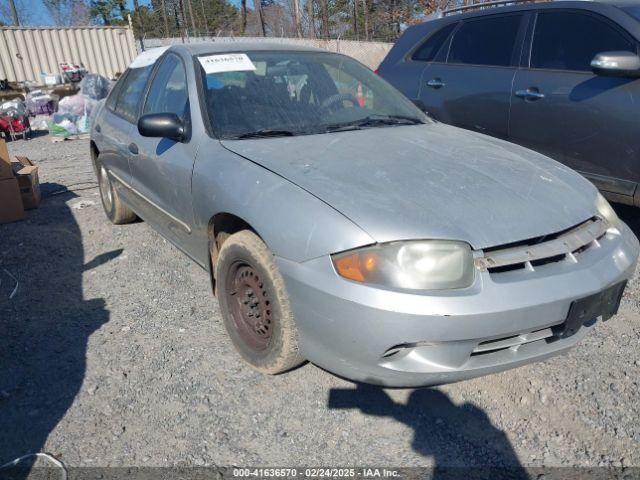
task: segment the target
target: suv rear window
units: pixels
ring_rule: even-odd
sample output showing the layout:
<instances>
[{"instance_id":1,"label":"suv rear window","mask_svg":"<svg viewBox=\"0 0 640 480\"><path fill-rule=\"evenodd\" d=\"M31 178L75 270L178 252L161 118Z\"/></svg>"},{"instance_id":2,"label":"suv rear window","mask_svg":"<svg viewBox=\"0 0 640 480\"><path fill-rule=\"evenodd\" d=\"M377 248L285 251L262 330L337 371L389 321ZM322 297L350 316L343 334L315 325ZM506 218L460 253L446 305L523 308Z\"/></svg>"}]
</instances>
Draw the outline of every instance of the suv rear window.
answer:
<instances>
[{"instance_id":1,"label":"suv rear window","mask_svg":"<svg viewBox=\"0 0 640 480\"><path fill-rule=\"evenodd\" d=\"M512 56L521 21L523 15L504 15L465 22L455 34L450 49L448 63L499 66L509 66L512 62Z\"/></svg>"},{"instance_id":2,"label":"suv rear window","mask_svg":"<svg viewBox=\"0 0 640 480\"><path fill-rule=\"evenodd\" d=\"M457 24L458 23L452 23L445 26L431 35L415 52L412 57L412 60L425 61L429 62L434 61L443 44L449 36Z\"/></svg>"},{"instance_id":3,"label":"suv rear window","mask_svg":"<svg viewBox=\"0 0 640 480\"><path fill-rule=\"evenodd\" d=\"M531 56L531 68L578 71L591 71L590 64L596 54L607 51L627 51L636 52L636 46L614 27L592 15L575 12L540 12L537 17Z\"/></svg>"}]
</instances>

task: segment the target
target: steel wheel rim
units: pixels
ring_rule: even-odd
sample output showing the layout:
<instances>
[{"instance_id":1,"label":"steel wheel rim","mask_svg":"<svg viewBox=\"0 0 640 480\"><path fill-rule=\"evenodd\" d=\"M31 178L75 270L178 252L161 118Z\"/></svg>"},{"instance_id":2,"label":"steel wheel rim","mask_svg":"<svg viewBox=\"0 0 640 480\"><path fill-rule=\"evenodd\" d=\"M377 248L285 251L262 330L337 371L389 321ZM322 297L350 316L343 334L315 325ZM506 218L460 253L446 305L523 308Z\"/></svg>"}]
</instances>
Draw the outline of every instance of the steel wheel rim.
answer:
<instances>
[{"instance_id":1,"label":"steel wheel rim","mask_svg":"<svg viewBox=\"0 0 640 480\"><path fill-rule=\"evenodd\" d=\"M106 208L110 211L113 205L113 195L110 182L108 176L106 169L102 166L100 170L100 190L101 196Z\"/></svg>"},{"instance_id":2,"label":"steel wheel rim","mask_svg":"<svg viewBox=\"0 0 640 480\"><path fill-rule=\"evenodd\" d=\"M272 336L273 324L271 300L262 280L257 271L250 265L244 262L235 262L228 271L226 282L227 301L235 329L243 343L254 352L262 352L268 348Z\"/></svg>"}]
</instances>

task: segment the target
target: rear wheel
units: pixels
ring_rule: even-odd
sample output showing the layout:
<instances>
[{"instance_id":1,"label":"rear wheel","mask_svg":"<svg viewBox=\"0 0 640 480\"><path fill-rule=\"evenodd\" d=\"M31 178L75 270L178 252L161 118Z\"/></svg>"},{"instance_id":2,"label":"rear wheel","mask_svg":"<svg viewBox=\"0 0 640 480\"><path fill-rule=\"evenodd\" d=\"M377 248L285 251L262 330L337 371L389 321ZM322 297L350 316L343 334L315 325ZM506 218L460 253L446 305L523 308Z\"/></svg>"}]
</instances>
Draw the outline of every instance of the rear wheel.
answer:
<instances>
[{"instance_id":1,"label":"rear wheel","mask_svg":"<svg viewBox=\"0 0 640 480\"><path fill-rule=\"evenodd\" d=\"M98 162L98 177L100 194L103 207L106 215L113 224L123 224L132 222L137 218L134 212L122 202L117 191L112 182L104 165Z\"/></svg>"},{"instance_id":2,"label":"rear wheel","mask_svg":"<svg viewBox=\"0 0 640 480\"><path fill-rule=\"evenodd\" d=\"M304 360L298 349L298 334L283 279L276 266L272 254L255 233L245 230L229 236L223 243L219 253L215 271L217 294L225 326L234 345L245 361L258 371L269 374L278 374L300 365Z\"/></svg>"}]
</instances>

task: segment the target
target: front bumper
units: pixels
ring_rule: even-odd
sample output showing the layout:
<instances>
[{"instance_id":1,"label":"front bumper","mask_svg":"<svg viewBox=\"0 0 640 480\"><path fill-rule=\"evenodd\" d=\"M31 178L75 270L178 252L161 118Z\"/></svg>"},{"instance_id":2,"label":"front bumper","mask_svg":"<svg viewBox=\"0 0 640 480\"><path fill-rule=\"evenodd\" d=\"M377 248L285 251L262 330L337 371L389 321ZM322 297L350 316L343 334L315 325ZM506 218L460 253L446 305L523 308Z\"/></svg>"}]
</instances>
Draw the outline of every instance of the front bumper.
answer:
<instances>
[{"instance_id":1,"label":"front bumper","mask_svg":"<svg viewBox=\"0 0 640 480\"><path fill-rule=\"evenodd\" d=\"M500 273L478 272L474 286L463 290L418 294L386 290L348 281L336 275L329 256L299 263L277 257L279 268L284 277L300 335L300 348L305 357L322 368L353 380L395 387L426 386L453 382L504 370L559 354L574 346L592 329L595 322L587 322L572 336L564 338L554 335L551 327L563 323L573 301L601 291L628 278L633 274L640 249L637 239L624 224L619 232L607 233L597 246L580 253L577 263L557 262L529 270Z\"/></svg>"}]
</instances>

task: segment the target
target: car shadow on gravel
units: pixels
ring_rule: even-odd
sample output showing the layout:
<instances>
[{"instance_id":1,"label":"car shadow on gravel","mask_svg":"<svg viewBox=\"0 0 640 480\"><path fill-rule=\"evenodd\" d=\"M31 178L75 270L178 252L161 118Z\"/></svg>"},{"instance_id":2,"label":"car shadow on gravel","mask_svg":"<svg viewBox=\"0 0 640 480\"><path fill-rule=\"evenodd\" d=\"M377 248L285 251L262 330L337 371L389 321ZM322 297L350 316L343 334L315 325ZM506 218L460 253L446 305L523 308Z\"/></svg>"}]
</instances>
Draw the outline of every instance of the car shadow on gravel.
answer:
<instances>
[{"instance_id":1,"label":"car shadow on gravel","mask_svg":"<svg viewBox=\"0 0 640 480\"><path fill-rule=\"evenodd\" d=\"M395 402L382 388L370 385L358 384L355 389L333 389L329 392L328 407L334 409L357 409L365 415L376 417L389 417L412 428L414 432L412 443L413 450L423 456L432 458L435 464L432 479L476 478L495 478L528 479L526 471L522 466L510 442L504 432L494 426L484 411L471 403L455 405L446 394L435 388L416 389L412 391L406 404Z\"/></svg>"},{"instance_id":2,"label":"car shadow on gravel","mask_svg":"<svg viewBox=\"0 0 640 480\"><path fill-rule=\"evenodd\" d=\"M39 209L28 212L28 220L0 226L0 386L0 465L25 455L41 452L49 435L71 406L81 388L85 376L87 343L90 336L110 319L103 298L84 299L82 280L83 272L98 267L119 255L121 251L107 252L85 264L81 231L67 203L76 195L70 192L54 196L45 196L48 190L61 190L64 186L50 184ZM12 472L11 478L25 478L33 458L29 457L19 464L23 470ZM48 452L64 461L61 452ZM8 472L0 472L0 477Z\"/></svg>"}]
</instances>

